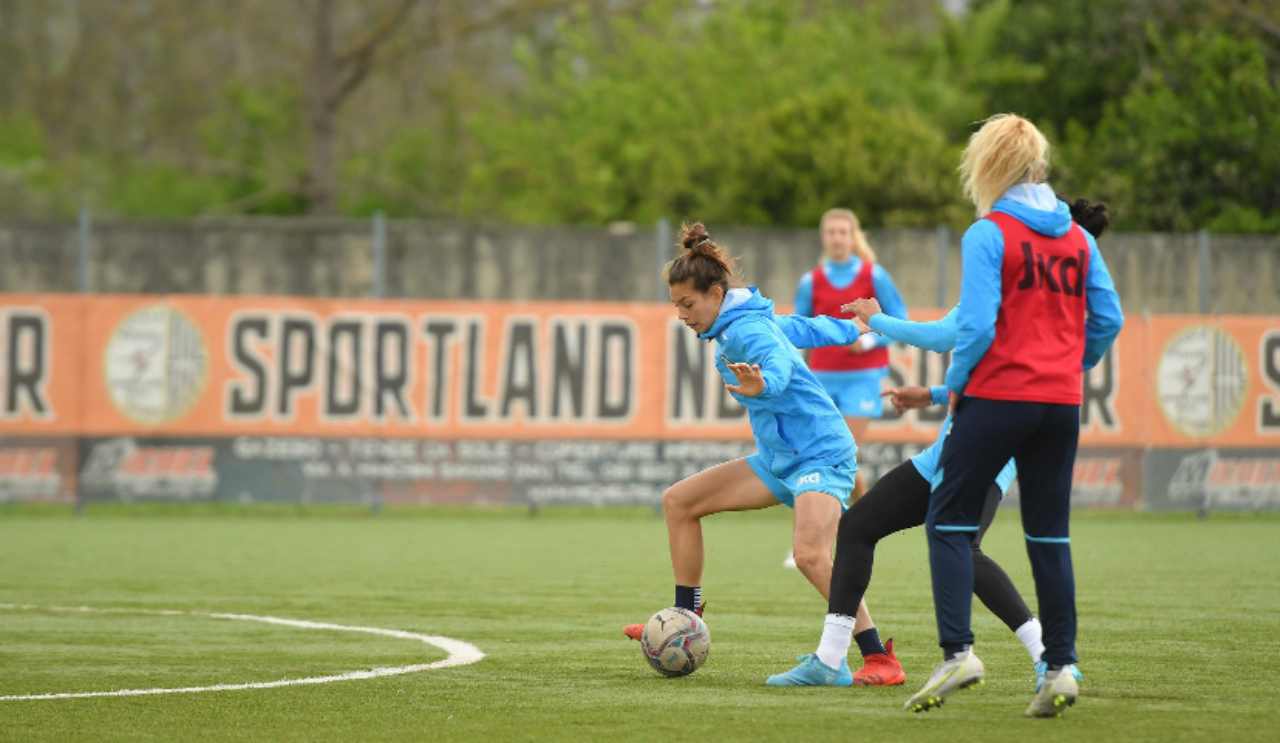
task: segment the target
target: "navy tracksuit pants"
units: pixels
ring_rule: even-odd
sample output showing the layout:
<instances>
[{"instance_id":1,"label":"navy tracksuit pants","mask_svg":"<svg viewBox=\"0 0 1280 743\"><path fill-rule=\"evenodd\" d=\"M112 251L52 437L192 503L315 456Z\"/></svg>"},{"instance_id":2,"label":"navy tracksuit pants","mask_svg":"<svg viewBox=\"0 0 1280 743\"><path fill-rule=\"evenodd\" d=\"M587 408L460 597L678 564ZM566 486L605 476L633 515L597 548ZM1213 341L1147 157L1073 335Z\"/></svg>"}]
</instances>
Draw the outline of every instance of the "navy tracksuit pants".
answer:
<instances>
[{"instance_id":1,"label":"navy tracksuit pants","mask_svg":"<svg viewBox=\"0 0 1280 743\"><path fill-rule=\"evenodd\" d=\"M1002 401L963 397L956 406L951 433L946 440L940 458L941 481L931 494L926 525L935 607L941 647L949 654L973 643L970 621L974 580L971 541L979 532L983 506L991 482L1007 460L1014 459L1018 470L1022 521L1038 599L1045 649L1043 660L1054 666L1075 663L1076 614L1074 580L1069 541L1070 494L1079 433L1079 406L1030 402Z\"/></svg>"}]
</instances>

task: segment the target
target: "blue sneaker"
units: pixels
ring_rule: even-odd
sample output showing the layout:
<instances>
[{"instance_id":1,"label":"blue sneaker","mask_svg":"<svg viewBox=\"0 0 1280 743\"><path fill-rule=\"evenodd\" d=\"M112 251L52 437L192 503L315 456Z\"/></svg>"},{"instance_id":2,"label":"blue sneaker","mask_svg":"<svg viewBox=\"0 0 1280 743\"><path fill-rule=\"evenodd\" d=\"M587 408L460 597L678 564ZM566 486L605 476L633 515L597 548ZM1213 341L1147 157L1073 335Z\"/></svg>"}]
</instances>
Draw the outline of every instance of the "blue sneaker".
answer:
<instances>
[{"instance_id":1,"label":"blue sneaker","mask_svg":"<svg viewBox=\"0 0 1280 743\"><path fill-rule=\"evenodd\" d=\"M800 662L797 666L787 672L770 676L766 681L766 685L779 687L792 686L832 686L849 687L853 685L853 677L846 659L842 659L839 669L831 668L825 664L813 653L797 657Z\"/></svg>"},{"instance_id":2,"label":"blue sneaker","mask_svg":"<svg viewBox=\"0 0 1280 743\"><path fill-rule=\"evenodd\" d=\"M1036 678L1035 690L1038 694L1044 683L1048 669L1046 661L1037 661L1034 666ZM1078 682L1084 680L1084 675L1075 664L1070 665L1073 678Z\"/></svg>"}]
</instances>

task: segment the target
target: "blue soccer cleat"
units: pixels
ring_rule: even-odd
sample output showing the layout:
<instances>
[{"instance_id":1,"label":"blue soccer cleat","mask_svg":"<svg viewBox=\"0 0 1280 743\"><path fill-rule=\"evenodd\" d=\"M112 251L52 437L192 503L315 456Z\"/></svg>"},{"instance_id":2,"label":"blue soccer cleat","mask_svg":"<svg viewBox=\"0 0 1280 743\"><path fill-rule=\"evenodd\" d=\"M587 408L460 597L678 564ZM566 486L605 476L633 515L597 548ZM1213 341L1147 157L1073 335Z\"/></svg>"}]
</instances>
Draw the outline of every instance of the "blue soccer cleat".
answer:
<instances>
[{"instance_id":1,"label":"blue soccer cleat","mask_svg":"<svg viewBox=\"0 0 1280 743\"><path fill-rule=\"evenodd\" d=\"M831 668L825 664L813 653L798 657L801 663L787 672L770 676L766 681L766 685L779 687L794 686L828 686L849 687L853 685L853 676L846 660L842 658L839 669Z\"/></svg>"},{"instance_id":2,"label":"blue soccer cleat","mask_svg":"<svg viewBox=\"0 0 1280 743\"><path fill-rule=\"evenodd\" d=\"M1044 661L1037 661L1034 666L1036 679L1035 688L1036 692L1040 691L1043 685L1048 669L1048 664ZM1084 675L1075 664L1070 665L1073 678L1078 682L1084 680Z\"/></svg>"}]
</instances>

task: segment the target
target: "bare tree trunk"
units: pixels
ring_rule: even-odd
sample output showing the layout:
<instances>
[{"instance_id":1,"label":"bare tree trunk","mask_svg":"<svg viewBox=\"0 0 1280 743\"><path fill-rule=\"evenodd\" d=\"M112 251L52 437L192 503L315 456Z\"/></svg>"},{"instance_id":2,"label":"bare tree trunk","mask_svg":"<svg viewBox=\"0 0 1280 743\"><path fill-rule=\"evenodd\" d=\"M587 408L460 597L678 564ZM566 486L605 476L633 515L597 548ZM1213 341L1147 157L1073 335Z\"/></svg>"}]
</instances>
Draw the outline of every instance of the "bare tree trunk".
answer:
<instances>
[{"instance_id":1,"label":"bare tree trunk","mask_svg":"<svg viewBox=\"0 0 1280 743\"><path fill-rule=\"evenodd\" d=\"M7 60L16 60L23 49L18 42L18 8L15 0L0 0L0 58ZM17 79L18 72L11 61L0 72L0 106L10 110L17 109L17 94L21 87Z\"/></svg>"},{"instance_id":2,"label":"bare tree trunk","mask_svg":"<svg viewBox=\"0 0 1280 743\"><path fill-rule=\"evenodd\" d=\"M328 215L336 212L339 190L335 165L338 130L338 116L345 101L365 83L382 48L403 28L406 19L421 0L399 0L381 13L367 11L360 24L363 34L338 44L336 27L336 3L332 0L314 0L303 6L312 16L312 54L306 82L307 117L309 134L307 168L303 189L309 215ZM565 6L568 0L521 0L504 4L495 4L489 15L476 18L460 17L448 31L456 39L500 27L514 19ZM441 43L444 33L436 17L431 25L431 33L422 35L417 45L404 48L401 53Z\"/></svg>"},{"instance_id":3,"label":"bare tree trunk","mask_svg":"<svg viewBox=\"0 0 1280 743\"><path fill-rule=\"evenodd\" d=\"M313 16L313 41L312 60L307 88L309 134L308 147L309 152L306 181L304 187L308 213L326 215L335 212L337 187L334 167L334 154L337 129L336 118L338 110L333 92L338 72L334 51L333 28L333 0L317 0Z\"/></svg>"}]
</instances>

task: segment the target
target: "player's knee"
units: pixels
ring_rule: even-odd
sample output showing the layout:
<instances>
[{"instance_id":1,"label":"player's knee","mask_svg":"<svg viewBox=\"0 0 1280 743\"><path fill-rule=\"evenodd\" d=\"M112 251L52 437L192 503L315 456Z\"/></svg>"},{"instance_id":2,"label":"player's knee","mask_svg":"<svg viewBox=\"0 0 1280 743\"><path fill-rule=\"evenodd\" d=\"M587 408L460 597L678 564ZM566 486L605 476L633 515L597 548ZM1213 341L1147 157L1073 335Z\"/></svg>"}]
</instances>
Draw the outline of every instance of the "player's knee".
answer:
<instances>
[{"instance_id":1,"label":"player's knee","mask_svg":"<svg viewBox=\"0 0 1280 743\"><path fill-rule=\"evenodd\" d=\"M822 567L824 562L829 563L831 559L829 550L813 542L801 542L794 544L794 557L797 568L806 574Z\"/></svg>"},{"instance_id":2,"label":"player's knee","mask_svg":"<svg viewBox=\"0 0 1280 743\"><path fill-rule=\"evenodd\" d=\"M666 517L680 519L689 517L690 513L689 500L678 486L673 486L668 488L663 492L662 499L662 505L663 511Z\"/></svg>"},{"instance_id":3,"label":"player's knee","mask_svg":"<svg viewBox=\"0 0 1280 743\"><path fill-rule=\"evenodd\" d=\"M868 543L873 544L878 541L864 518L850 509L843 514L840 520L838 528L838 543Z\"/></svg>"}]
</instances>

